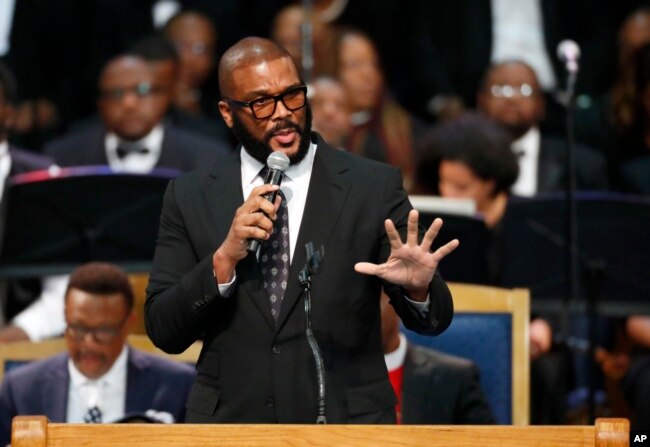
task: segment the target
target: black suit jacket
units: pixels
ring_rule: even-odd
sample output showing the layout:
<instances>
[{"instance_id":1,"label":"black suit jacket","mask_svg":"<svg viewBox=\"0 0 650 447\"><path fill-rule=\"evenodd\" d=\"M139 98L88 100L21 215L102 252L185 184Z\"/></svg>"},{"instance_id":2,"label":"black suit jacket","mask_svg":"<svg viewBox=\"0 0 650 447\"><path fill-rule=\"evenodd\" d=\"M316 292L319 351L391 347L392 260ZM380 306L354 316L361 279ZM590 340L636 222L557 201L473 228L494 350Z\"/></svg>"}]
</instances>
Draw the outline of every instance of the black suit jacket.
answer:
<instances>
[{"instance_id":1,"label":"black suit jacket","mask_svg":"<svg viewBox=\"0 0 650 447\"><path fill-rule=\"evenodd\" d=\"M158 168L171 168L186 172L201 166L210 165L228 152L227 148L219 142L174 127L169 125L165 125L160 157L156 166ZM105 135L106 131L102 124L95 123L48 143L43 152L52 157L59 166L106 165Z\"/></svg>"},{"instance_id":2,"label":"black suit jacket","mask_svg":"<svg viewBox=\"0 0 650 447\"><path fill-rule=\"evenodd\" d=\"M5 181L5 191L3 195L3 199L0 204L0 250L1 250L4 237L4 224L6 217L6 195L11 194L10 181L9 177L27 172L46 169L53 164L53 160L48 157L30 152L26 150L10 145L9 152L11 159L11 165L9 176ZM0 309L4 314L5 320L9 321L35 299L41 291L41 284L39 279L14 279L6 281L5 285L7 295L4 309Z\"/></svg>"},{"instance_id":3,"label":"black suit jacket","mask_svg":"<svg viewBox=\"0 0 650 447\"><path fill-rule=\"evenodd\" d=\"M402 423L407 424L494 424L495 420L480 384L479 372L474 362L455 356L449 355L423 347L409 344L404 365L402 395Z\"/></svg>"},{"instance_id":4,"label":"black suit jacket","mask_svg":"<svg viewBox=\"0 0 650 447\"><path fill-rule=\"evenodd\" d=\"M235 154L209 172L195 172L172 181L165 195L158 241L148 288L145 315L147 332L156 345L168 352L181 352L199 337L204 339L204 347L197 366L197 379L188 401L188 422L312 423L316 420L316 381L314 365L305 335L305 318L297 274L305 263L304 244L310 241L325 248L325 261L313 280L311 292L313 330L323 353L327 382L327 413L329 423L394 422L395 398L387 374L381 346L379 300L381 283L377 278L356 273L353 265L360 261L383 262L391 249L384 230L384 220L390 217L403 232L410 206L398 169L333 149L319 138L305 209L289 274L290 279L276 326L272 317L260 270L254 254L239 262L236 270L237 280L232 297L220 296L213 273L212 255L226 237L236 210L243 202L239 153ZM428 319L424 320L406 302L400 286L386 285L385 289L405 325L423 333L438 334L449 325L454 310L451 296L444 282L436 275L431 285L431 305Z\"/></svg>"},{"instance_id":5,"label":"black suit jacket","mask_svg":"<svg viewBox=\"0 0 650 447\"><path fill-rule=\"evenodd\" d=\"M538 166L538 192L544 192L563 191L567 180L566 159L566 142L561 139L541 136ZM606 190L608 186L608 175L606 157L590 147L577 144L575 149L576 185L578 190Z\"/></svg>"}]
</instances>

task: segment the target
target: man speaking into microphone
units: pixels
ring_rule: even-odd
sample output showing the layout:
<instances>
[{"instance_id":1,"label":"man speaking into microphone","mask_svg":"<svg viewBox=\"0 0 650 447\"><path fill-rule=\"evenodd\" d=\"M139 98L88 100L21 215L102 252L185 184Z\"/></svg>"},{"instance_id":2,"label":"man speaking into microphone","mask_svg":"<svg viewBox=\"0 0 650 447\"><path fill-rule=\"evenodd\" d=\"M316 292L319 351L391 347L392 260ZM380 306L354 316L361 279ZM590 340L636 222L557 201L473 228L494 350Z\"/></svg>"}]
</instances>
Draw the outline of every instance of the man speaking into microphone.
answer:
<instances>
[{"instance_id":1,"label":"man speaking into microphone","mask_svg":"<svg viewBox=\"0 0 650 447\"><path fill-rule=\"evenodd\" d=\"M437 272L438 262L459 245L455 239L433 252L429 249L442 224L438 218L425 233L418 230L418 213L411 208L398 169L336 150L311 131L311 111L306 99L306 88L290 55L270 40L246 37L227 50L219 63L220 113L242 144L231 157L204 171L196 171L171 182L165 195L159 233L145 304L146 330L156 345L168 353L182 352L196 340L203 339L203 349L197 367L197 377L187 403L187 421L197 423L312 423L316 422L318 386L312 354L305 335L306 325L298 274L306 264L305 243L323 246L326 257L311 283L311 325L322 354L326 384L326 410L328 423L395 423L395 397L388 379L382 351L380 325L380 291L382 287L407 328L436 336L452 322L453 304L448 288ZM285 154L290 162L280 186L264 183L267 158L273 151ZM258 252L248 250L250 239L262 241ZM266 194L279 190L274 202L267 201Z\"/></svg>"}]
</instances>

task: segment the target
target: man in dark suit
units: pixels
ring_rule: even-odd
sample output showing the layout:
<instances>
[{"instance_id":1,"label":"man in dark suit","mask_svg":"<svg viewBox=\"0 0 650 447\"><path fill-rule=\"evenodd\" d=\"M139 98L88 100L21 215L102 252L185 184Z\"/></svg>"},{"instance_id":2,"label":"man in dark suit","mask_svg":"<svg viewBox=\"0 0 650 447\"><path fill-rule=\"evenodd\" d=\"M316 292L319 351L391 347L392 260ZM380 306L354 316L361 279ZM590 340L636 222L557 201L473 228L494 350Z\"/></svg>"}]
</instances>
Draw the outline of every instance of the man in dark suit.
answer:
<instances>
[{"instance_id":1,"label":"man in dark suit","mask_svg":"<svg viewBox=\"0 0 650 447\"><path fill-rule=\"evenodd\" d=\"M507 129L515 139L512 145L513 150L518 155L520 171L517 181L512 188L512 193L521 196L533 196L540 192L562 191L567 180L565 160L566 143L563 139L554 137L540 130L539 125L545 114L545 103L536 74L528 64L520 61L506 61L491 66L486 73L483 83L477 94L478 109L483 113ZM606 160L604 156L592 148L577 144L575 150L576 180L577 188L581 190L606 190L608 184Z\"/></svg>"},{"instance_id":2,"label":"man in dark suit","mask_svg":"<svg viewBox=\"0 0 650 447\"><path fill-rule=\"evenodd\" d=\"M297 68L286 51L267 39L245 38L226 51L219 64L219 83L223 98L219 104L223 118L242 143L242 149L208 172L195 172L172 181L165 196L158 241L145 304L146 328L155 344L168 352L181 352L201 336L205 345L197 367L198 375L187 403L189 422L316 423L318 386L311 350L304 332L306 326L298 273L306 263L305 244L310 241L324 248L327 257L311 283L311 324L322 353L327 392L325 400L326 417L329 423L395 423L395 399L388 379L381 349L379 295L382 284L406 326L423 333L438 334L449 325L454 308L447 286L436 273L438 262L459 244L455 239L434 252L429 249L442 223L438 218L418 243L418 215L410 205L397 169L332 148L311 131L311 113ZM259 173L270 153L283 152L291 161L274 204L262 197L280 187L266 184ZM247 241L252 238L264 241L259 255L247 252ZM398 231L408 236L404 244Z\"/></svg>"},{"instance_id":3,"label":"man in dark suit","mask_svg":"<svg viewBox=\"0 0 650 447\"><path fill-rule=\"evenodd\" d=\"M388 302L388 297L382 293L381 305L382 325L382 343L390 379L398 401L397 410L398 422L405 424L494 424L495 420L480 384L478 369L474 363L466 359L419 346L408 344L406 338L399 330L399 318Z\"/></svg>"},{"instance_id":4,"label":"man in dark suit","mask_svg":"<svg viewBox=\"0 0 650 447\"><path fill-rule=\"evenodd\" d=\"M183 421L185 412L184 404L194 377L194 371L190 366L167 360L129 348L124 342L136 319L133 304L134 297L127 275L115 266L102 263L88 263L73 271L66 294L65 310L67 327L64 335L69 352L10 370L4 378L0 392L0 442L2 446L9 442L12 418L17 415L44 414L53 422L113 422L131 413L142 413L170 421Z\"/></svg>"},{"instance_id":5,"label":"man in dark suit","mask_svg":"<svg viewBox=\"0 0 650 447\"><path fill-rule=\"evenodd\" d=\"M138 57L125 55L115 58L106 65L100 77L98 107L103 124L92 124L81 130L72 133L52 142L46 146L45 153L53 157L59 166L108 165L117 171L148 173L154 168L171 168L183 172L212 163L228 151L217 141L199 136L179 129L166 124L163 118L169 107L170 97L162 91L162 86L156 84L156 77L146 61Z\"/></svg>"}]
</instances>

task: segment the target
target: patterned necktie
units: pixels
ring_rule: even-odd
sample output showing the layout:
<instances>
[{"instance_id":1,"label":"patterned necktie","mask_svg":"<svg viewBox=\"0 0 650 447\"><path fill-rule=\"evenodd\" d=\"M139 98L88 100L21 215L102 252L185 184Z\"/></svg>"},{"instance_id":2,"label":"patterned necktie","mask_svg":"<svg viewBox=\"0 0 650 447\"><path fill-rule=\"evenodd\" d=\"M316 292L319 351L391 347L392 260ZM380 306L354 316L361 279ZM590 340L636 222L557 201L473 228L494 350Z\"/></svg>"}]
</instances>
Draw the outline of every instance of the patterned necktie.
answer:
<instances>
[{"instance_id":1,"label":"patterned necktie","mask_svg":"<svg viewBox=\"0 0 650 447\"><path fill-rule=\"evenodd\" d=\"M87 423L101 423L102 421L102 413L100 409L96 406L95 406L88 408L88 409L83 418L84 422Z\"/></svg>"},{"instance_id":2,"label":"patterned necktie","mask_svg":"<svg viewBox=\"0 0 650 447\"><path fill-rule=\"evenodd\" d=\"M280 312L282 300L287 287L287 283L290 264L290 248L288 212L287 203L283 193L279 190L279 194L282 199L281 204L278 210L273 232L268 240L265 241L261 249L260 258L260 264L265 288L270 301L271 311L274 320L277 321ZM260 175L265 179L264 171Z\"/></svg>"}]
</instances>

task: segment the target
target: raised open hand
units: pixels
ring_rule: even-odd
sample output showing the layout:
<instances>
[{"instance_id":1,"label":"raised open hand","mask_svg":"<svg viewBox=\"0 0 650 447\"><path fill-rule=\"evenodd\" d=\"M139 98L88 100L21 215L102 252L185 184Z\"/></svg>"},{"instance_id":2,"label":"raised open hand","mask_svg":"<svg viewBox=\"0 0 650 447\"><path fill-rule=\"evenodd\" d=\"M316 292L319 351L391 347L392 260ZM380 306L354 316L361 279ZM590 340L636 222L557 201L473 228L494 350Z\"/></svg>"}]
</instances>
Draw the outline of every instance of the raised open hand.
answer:
<instances>
[{"instance_id":1,"label":"raised open hand","mask_svg":"<svg viewBox=\"0 0 650 447\"><path fill-rule=\"evenodd\" d=\"M417 210L411 210L408 217L407 234L406 240L404 244L392 220L385 220L385 226L391 247L391 252L386 262L382 264L375 264L367 262L360 262L355 265L355 270L360 273L377 276L391 283L402 286L413 300L425 300L428 292L428 287L441 260L459 246L459 242L456 238L433 252L430 251L432 243L436 237L443 223L441 218L436 218L426 232L421 242L418 242L418 222L419 216Z\"/></svg>"}]
</instances>

